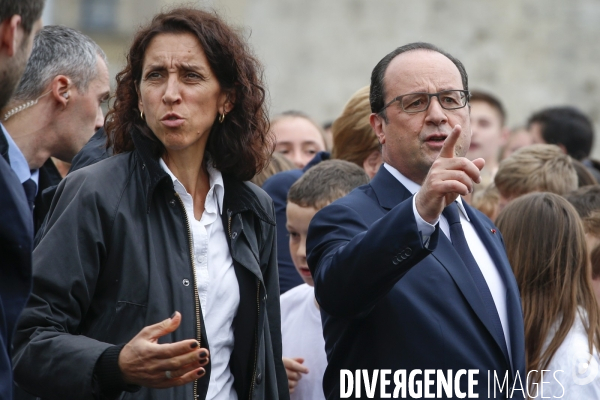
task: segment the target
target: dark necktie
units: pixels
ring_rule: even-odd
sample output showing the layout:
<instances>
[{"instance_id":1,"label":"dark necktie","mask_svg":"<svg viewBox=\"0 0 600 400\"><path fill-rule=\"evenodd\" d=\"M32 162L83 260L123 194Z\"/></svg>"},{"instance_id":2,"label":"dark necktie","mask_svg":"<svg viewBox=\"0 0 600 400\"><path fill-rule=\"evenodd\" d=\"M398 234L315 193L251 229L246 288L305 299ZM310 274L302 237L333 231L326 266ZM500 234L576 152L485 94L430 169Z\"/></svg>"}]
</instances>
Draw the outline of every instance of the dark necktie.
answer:
<instances>
[{"instance_id":1,"label":"dark necktie","mask_svg":"<svg viewBox=\"0 0 600 400\"><path fill-rule=\"evenodd\" d=\"M26 196L30 209L33 210L34 206L35 199L37 186L35 182L31 179L29 179L22 183Z\"/></svg>"},{"instance_id":2,"label":"dark necktie","mask_svg":"<svg viewBox=\"0 0 600 400\"><path fill-rule=\"evenodd\" d=\"M483 275L468 246L460 220L458 207L455 201L445 208L442 214L446 217L449 225L452 244L462 259L474 281L486 310L488 315L499 338L505 339L500 318L491 293ZM503 339L504 350L506 351L506 343Z\"/></svg>"}]
</instances>

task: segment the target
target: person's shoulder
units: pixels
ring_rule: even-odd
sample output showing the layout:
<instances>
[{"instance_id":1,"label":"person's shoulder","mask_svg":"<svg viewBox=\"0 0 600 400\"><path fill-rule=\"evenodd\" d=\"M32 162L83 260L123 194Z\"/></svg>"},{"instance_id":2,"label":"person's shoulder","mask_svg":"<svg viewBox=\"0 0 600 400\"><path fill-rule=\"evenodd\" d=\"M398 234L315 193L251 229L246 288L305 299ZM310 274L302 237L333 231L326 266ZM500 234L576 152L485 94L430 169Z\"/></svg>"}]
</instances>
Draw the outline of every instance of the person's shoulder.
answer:
<instances>
[{"instance_id":1,"label":"person's shoulder","mask_svg":"<svg viewBox=\"0 0 600 400\"><path fill-rule=\"evenodd\" d=\"M303 303L309 299L311 302L314 297L314 288L306 283L304 283L287 291L281 295L280 300L282 316L293 312L298 309L298 306Z\"/></svg>"},{"instance_id":2,"label":"person's shoulder","mask_svg":"<svg viewBox=\"0 0 600 400\"><path fill-rule=\"evenodd\" d=\"M568 347L570 347L569 355L574 351L584 351L589 353L589 345L587 332L585 326L589 325L587 311L582 307L580 306L572 326L567 335L565 341L566 343L568 339ZM598 354L598 349L595 349L596 357Z\"/></svg>"},{"instance_id":3,"label":"person's shoulder","mask_svg":"<svg viewBox=\"0 0 600 400\"><path fill-rule=\"evenodd\" d=\"M364 185L357 187L345 196L338 199L331 203L332 204L348 205L368 203L372 203L376 202L376 197L374 196L374 192L372 187L369 183Z\"/></svg>"},{"instance_id":4,"label":"person's shoulder","mask_svg":"<svg viewBox=\"0 0 600 400\"><path fill-rule=\"evenodd\" d=\"M87 166L72 172L67 175L64 180L67 181L76 181L92 183L96 182L99 185L103 183L110 182L114 183L119 180L125 179L130 175L132 166L132 153L124 153L109 157L98 162Z\"/></svg>"},{"instance_id":5,"label":"person's shoulder","mask_svg":"<svg viewBox=\"0 0 600 400\"><path fill-rule=\"evenodd\" d=\"M255 196L257 200L259 205L270 218L270 221L265 222L272 222L273 226L275 223L275 218L273 206L273 201L271 197L260 187L253 183L249 181L245 181L244 184Z\"/></svg>"},{"instance_id":6,"label":"person's shoulder","mask_svg":"<svg viewBox=\"0 0 600 400\"><path fill-rule=\"evenodd\" d=\"M40 242L52 226L61 220L63 224L71 224L75 225L82 224L92 225L89 221L112 224L117 211L121 206L128 206L133 203L122 200L128 198L126 190L132 179L135 162L131 153L123 153L68 174L58 186L52 199L42 236L38 236L35 242ZM134 209L144 210L135 204Z\"/></svg>"},{"instance_id":7,"label":"person's shoulder","mask_svg":"<svg viewBox=\"0 0 600 400\"><path fill-rule=\"evenodd\" d=\"M225 190L225 202L231 209L234 213L239 211L250 210L262 221L270 225L275 226L275 221L273 201L269 195L262 189L250 181L241 181L231 176L223 174L223 178Z\"/></svg>"},{"instance_id":8,"label":"person's shoulder","mask_svg":"<svg viewBox=\"0 0 600 400\"><path fill-rule=\"evenodd\" d=\"M314 295L314 288L306 283L303 283L287 291L281 295L281 302L293 300L301 298L304 298L309 295Z\"/></svg>"},{"instance_id":9,"label":"person's shoulder","mask_svg":"<svg viewBox=\"0 0 600 400\"><path fill-rule=\"evenodd\" d=\"M317 212L317 215L329 214L336 212L354 211L360 214L363 212L368 212L379 205L371 187L370 183L356 188L346 195L334 201Z\"/></svg>"},{"instance_id":10,"label":"person's shoulder","mask_svg":"<svg viewBox=\"0 0 600 400\"><path fill-rule=\"evenodd\" d=\"M118 201L124 188L131 179L134 161L131 153L124 153L110 157L92 165L79 169L68 174L61 182L58 186L55 196L57 199L66 198L70 201L73 199L78 198L85 202L93 202L97 204L101 201L111 199Z\"/></svg>"},{"instance_id":11,"label":"person's shoulder","mask_svg":"<svg viewBox=\"0 0 600 400\"><path fill-rule=\"evenodd\" d=\"M320 151L306 164L304 168L302 168L303 173L305 172L309 169L317 165L323 161L326 161L331 159L331 155L329 152L325 151Z\"/></svg>"},{"instance_id":12,"label":"person's shoulder","mask_svg":"<svg viewBox=\"0 0 600 400\"><path fill-rule=\"evenodd\" d=\"M6 242L4 244L15 241L19 244L14 248L26 248L31 244L33 233L32 215L22 185L6 160L0 155L0 216L2 221L0 235Z\"/></svg>"},{"instance_id":13,"label":"person's shoulder","mask_svg":"<svg viewBox=\"0 0 600 400\"><path fill-rule=\"evenodd\" d=\"M98 130L73 159L70 171L72 172L87 166L98 162L111 156L112 154L112 148L106 149L106 143L107 137L103 127Z\"/></svg>"},{"instance_id":14,"label":"person's shoulder","mask_svg":"<svg viewBox=\"0 0 600 400\"><path fill-rule=\"evenodd\" d=\"M249 190L253 193L261 204L267 205L272 203L272 201L269 195L262 188L255 184L249 181L244 181L243 184Z\"/></svg>"},{"instance_id":15,"label":"person's shoulder","mask_svg":"<svg viewBox=\"0 0 600 400\"><path fill-rule=\"evenodd\" d=\"M4 190L8 190L4 188L17 187L22 191L22 187L16 175L11 168L9 163L0 155L0 187ZM23 194L23 199L26 196Z\"/></svg>"},{"instance_id":16,"label":"person's shoulder","mask_svg":"<svg viewBox=\"0 0 600 400\"><path fill-rule=\"evenodd\" d=\"M563 368L573 363L576 355L584 354L589 355L589 346L587 333L583 323L583 319L587 320L587 313L579 307L579 311L576 316L572 326L556 351L550 363L549 368L556 369ZM555 323L546 341L545 346L549 344L556 332L558 327L558 323ZM598 357L598 349L595 349L595 356Z\"/></svg>"},{"instance_id":17,"label":"person's shoulder","mask_svg":"<svg viewBox=\"0 0 600 400\"><path fill-rule=\"evenodd\" d=\"M582 319L587 319L587 315L581 308L566 336L554 354L546 370L552 371L553 378L544 384L544 394L550 397L558 398L566 394L563 398L575 399L586 398L597 398L600 393L600 382L597 378L592 381L589 380L590 373L585 369L597 370L600 360L598 349L593 348L593 358L590 357L588 338ZM544 344L546 348L556 332L559 323L556 322Z\"/></svg>"},{"instance_id":18,"label":"person's shoulder","mask_svg":"<svg viewBox=\"0 0 600 400\"><path fill-rule=\"evenodd\" d=\"M287 192L292 185L303 175L303 171L300 169L289 170L280 172L271 176L263 183L262 188L270 195L280 193L284 193L287 197Z\"/></svg>"}]
</instances>

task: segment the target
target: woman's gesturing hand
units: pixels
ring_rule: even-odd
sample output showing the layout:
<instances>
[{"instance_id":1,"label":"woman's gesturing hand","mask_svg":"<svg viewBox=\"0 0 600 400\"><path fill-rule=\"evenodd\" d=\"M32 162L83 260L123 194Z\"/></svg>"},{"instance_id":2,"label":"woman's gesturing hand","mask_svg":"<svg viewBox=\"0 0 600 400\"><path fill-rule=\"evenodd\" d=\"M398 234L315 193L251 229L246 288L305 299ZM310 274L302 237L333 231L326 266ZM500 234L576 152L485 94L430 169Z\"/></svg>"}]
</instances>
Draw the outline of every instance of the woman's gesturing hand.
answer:
<instances>
[{"instance_id":1,"label":"woman's gesturing hand","mask_svg":"<svg viewBox=\"0 0 600 400\"><path fill-rule=\"evenodd\" d=\"M158 338L174 331L178 328L181 322L181 314L177 311L172 317L161 322L144 328L128 343L124 347L120 353L118 362L126 383L154 388L165 388L187 384L201 377L206 373L204 367L209 361L209 350L200 347L197 341L192 339L168 344L158 344Z\"/></svg>"}]
</instances>

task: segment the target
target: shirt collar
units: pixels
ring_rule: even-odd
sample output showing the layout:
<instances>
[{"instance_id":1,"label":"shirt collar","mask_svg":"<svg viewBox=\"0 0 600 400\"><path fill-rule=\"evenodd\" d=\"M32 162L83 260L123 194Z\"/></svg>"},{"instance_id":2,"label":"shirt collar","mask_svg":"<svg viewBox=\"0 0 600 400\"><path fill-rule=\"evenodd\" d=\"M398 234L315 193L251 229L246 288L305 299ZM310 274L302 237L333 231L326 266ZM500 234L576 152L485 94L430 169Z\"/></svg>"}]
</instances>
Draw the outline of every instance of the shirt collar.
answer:
<instances>
[{"instance_id":1,"label":"shirt collar","mask_svg":"<svg viewBox=\"0 0 600 400\"><path fill-rule=\"evenodd\" d=\"M207 160L207 170L209 177L209 186L210 184L209 192L213 190L216 195L217 202L219 209L219 213L222 214L223 207L224 191L224 185L223 178L221 172L214 168L209 160ZM185 190L182 183L178 179L171 171L162 158L159 158L159 163L163 170L168 173L172 180L174 184L179 185Z\"/></svg>"},{"instance_id":2,"label":"shirt collar","mask_svg":"<svg viewBox=\"0 0 600 400\"><path fill-rule=\"evenodd\" d=\"M390 165L384 162L383 166L413 195L419 191L422 186L412 181L405 176L396 169ZM464 217L467 221L471 221L470 220L462 202L462 197L458 196L456 200L455 200L461 213L462 213Z\"/></svg>"},{"instance_id":3,"label":"shirt collar","mask_svg":"<svg viewBox=\"0 0 600 400\"><path fill-rule=\"evenodd\" d=\"M31 171L27 161L23 154L3 125L0 122L0 127L8 143L8 152L11 169L15 172L21 184L31 178L38 186L38 179L39 175L38 170Z\"/></svg>"}]
</instances>

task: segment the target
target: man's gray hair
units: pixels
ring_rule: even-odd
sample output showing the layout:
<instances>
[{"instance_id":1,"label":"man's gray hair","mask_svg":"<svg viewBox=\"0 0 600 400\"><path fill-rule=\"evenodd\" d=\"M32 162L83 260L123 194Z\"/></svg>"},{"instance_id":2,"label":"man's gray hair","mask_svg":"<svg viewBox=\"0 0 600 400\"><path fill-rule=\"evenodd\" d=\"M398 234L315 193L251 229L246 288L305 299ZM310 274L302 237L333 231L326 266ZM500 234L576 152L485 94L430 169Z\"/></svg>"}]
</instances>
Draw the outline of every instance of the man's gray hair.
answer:
<instances>
[{"instance_id":1,"label":"man's gray hair","mask_svg":"<svg viewBox=\"0 0 600 400\"><path fill-rule=\"evenodd\" d=\"M98 73L97 63L98 55L108 65L105 53L92 39L78 31L64 26L50 25L43 28L35 37L31 56L28 61L23 75L13 97L14 100L23 101L33 100L41 96L49 83L58 75L68 76L81 94L86 91L91 81L96 78Z\"/></svg>"}]
</instances>

